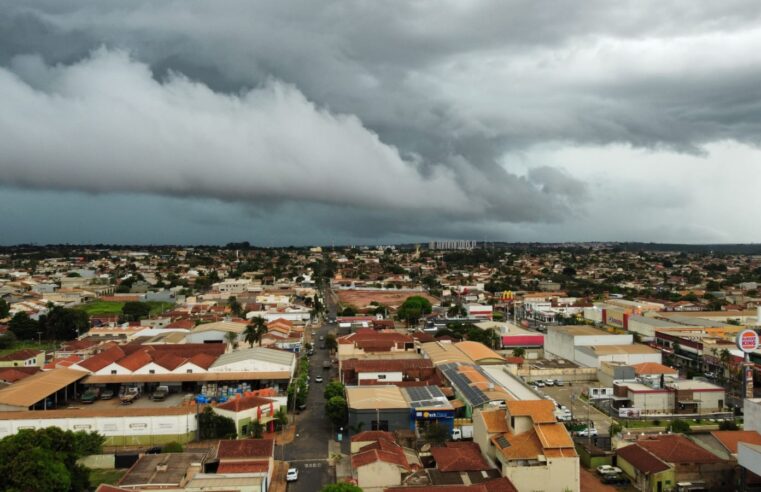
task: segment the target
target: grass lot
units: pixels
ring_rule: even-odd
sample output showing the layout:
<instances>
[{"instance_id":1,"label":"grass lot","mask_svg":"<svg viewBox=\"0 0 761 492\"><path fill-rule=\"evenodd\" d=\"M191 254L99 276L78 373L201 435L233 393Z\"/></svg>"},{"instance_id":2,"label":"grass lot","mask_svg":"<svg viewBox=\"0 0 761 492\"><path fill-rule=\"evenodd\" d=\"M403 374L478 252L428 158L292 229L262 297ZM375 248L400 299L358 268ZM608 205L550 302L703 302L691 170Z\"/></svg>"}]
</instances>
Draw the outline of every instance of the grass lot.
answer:
<instances>
[{"instance_id":1,"label":"grass lot","mask_svg":"<svg viewBox=\"0 0 761 492\"><path fill-rule=\"evenodd\" d=\"M43 342L41 345L34 341L16 341L10 348L0 349L0 356L2 356L19 350L26 349L37 349L42 350L42 349L50 351L55 349L55 345L53 343L49 343Z\"/></svg>"},{"instance_id":2,"label":"grass lot","mask_svg":"<svg viewBox=\"0 0 761 492\"><path fill-rule=\"evenodd\" d=\"M125 303L116 301L94 301L77 307L77 309L81 309L87 312L88 315L115 314L120 314ZM151 308L150 315L156 315L161 313L173 305L170 303L152 301L147 303Z\"/></svg>"},{"instance_id":3,"label":"grass lot","mask_svg":"<svg viewBox=\"0 0 761 492\"><path fill-rule=\"evenodd\" d=\"M90 484L93 489L97 488L102 483L114 485L123 477L127 470L125 469L92 469L90 472Z\"/></svg>"}]
</instances>

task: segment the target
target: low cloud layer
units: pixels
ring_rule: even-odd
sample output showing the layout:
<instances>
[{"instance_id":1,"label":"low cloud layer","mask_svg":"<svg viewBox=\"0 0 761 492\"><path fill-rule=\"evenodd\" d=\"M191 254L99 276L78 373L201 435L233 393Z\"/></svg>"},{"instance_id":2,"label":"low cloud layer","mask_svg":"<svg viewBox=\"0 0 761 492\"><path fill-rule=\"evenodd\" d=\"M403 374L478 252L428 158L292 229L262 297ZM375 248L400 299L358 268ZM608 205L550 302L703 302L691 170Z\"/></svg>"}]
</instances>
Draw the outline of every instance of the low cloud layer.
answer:
<instances>
[{"instance_id":1,"label":"low cloud layer","mask_svg":"<svg viewBox=\"0 0 761 492\"><path fill-rule=\"evenodd\" d=\"M690 217L690 224L680 226L685 240L761 240L733 220L715 221L744 207L748 199L731 192L735 179L754 180L756 168L725 158L733 148L749 163L758 157L761 131L761 64L755 55L761 48L761 3L737 0L712 4L691 1L587 2L585 8L567 11L545 3L525 1L425 2L403 3L392 9L382 3L285 1L274 3L237 0L185 2L96 0L0 2L0 184L33 194L40 190L140 194L203 203L211 217L223 217L231 203L260 234L282 235L278 224L316 223L310 237L336 236L337 241L459 237L515 240L676 239L672 224L679 216ZM698 165L723 176L745 176L722 181L688 171ZM698 215L695 196L713 197L724 196Z\"/></svg>"}]
</instances>

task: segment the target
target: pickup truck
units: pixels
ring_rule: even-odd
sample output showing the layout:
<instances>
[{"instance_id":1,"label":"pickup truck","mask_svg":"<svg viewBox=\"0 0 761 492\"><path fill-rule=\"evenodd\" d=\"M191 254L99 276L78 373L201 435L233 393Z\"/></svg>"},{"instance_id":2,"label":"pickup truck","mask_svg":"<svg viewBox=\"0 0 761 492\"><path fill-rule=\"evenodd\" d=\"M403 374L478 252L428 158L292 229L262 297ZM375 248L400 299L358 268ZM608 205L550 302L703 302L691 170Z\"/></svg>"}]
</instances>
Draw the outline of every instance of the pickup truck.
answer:
<instances>
[{"instance_id":1,"label":"pickup truck","mask_svg":"<svg viewBox=\"0 0 761 492\"><path fill-rule=\"evenodd\" d=\"M150 398L154 401L164 401L169 393L169 390L168 386L165 386L161 385L163 386L158 386Z\"/></svg>"},{"instance_id":2,"label":"pickup truck","mask_svg":"<svg viewBox=\"0 0 761 492\"><path fill-rule=\"evenodd\" d=\"M471 439L473 436L473 425L466 425L454 428L452 432L452 439L456 441L464 439Z\"/></svg>"},{"instance_id":3,"label":"pickup truck","mask_svg":"<svg viewBox=\"0 0 761 492\"><path fill-rule=\"evenodd\" d=\"M88 388L83 394L81 398L81 402L85 404L91 404L95 402L99 398L100 394L100 388Z\"/></svg>"},{"instance_id":4,"label":"pickup truck","mask_svg":"<svg viewBox=\"0 0 761 492\"><path fill-rule=\"evenodd\" d=\"M131 404L140 397L141 391L139 387L135 386L122 387L119 397L122 404Z\"/></svg>"}]
</instances>

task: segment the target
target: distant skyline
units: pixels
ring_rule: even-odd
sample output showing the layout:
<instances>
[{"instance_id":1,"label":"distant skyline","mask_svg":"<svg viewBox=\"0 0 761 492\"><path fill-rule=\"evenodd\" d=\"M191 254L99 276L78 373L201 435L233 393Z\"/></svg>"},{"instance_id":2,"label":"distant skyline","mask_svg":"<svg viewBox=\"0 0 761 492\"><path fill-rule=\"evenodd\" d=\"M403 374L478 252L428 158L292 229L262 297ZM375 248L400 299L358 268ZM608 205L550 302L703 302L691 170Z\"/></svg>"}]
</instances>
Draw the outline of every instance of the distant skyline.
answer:
<instances>
[{"instance_id":1,"label":"distant skyline","mask_svg":"<svg viewBox=\"0 0 761 492\"><path fill-rule=\"evenodd\" d=\"M761 32L761 4L755 1L585 2L584 9L563 10L555 3L521 1L417 2L286 2L215 1L183 2L92 0L0 2L0 243L218 244L243 241L262 246L415 243L438 239L519 242L636 241L670 243L761 243Z\"/></svg>"}]
</instances>

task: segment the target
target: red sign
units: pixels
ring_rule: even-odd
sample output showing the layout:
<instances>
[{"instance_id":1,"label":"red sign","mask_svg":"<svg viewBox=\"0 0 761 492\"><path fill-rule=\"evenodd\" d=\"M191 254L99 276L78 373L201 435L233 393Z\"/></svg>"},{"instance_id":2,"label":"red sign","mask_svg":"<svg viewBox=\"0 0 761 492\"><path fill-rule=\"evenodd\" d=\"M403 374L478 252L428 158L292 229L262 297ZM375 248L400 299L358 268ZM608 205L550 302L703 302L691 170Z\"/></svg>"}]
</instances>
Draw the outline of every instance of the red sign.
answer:
<instances>
[{"instance_id":1,"label":"red sign","mask_svg":"<svg viewBox=\"0 0 761 492\"><path fill-rule=\"evenodd\" d=\"M759 339L758 335L755 331L751 330L744 330L738 334L736 338L737 346L741 351L746 352L751 352L757 349L759 344Z\"/></svg>"}]
</instances>

